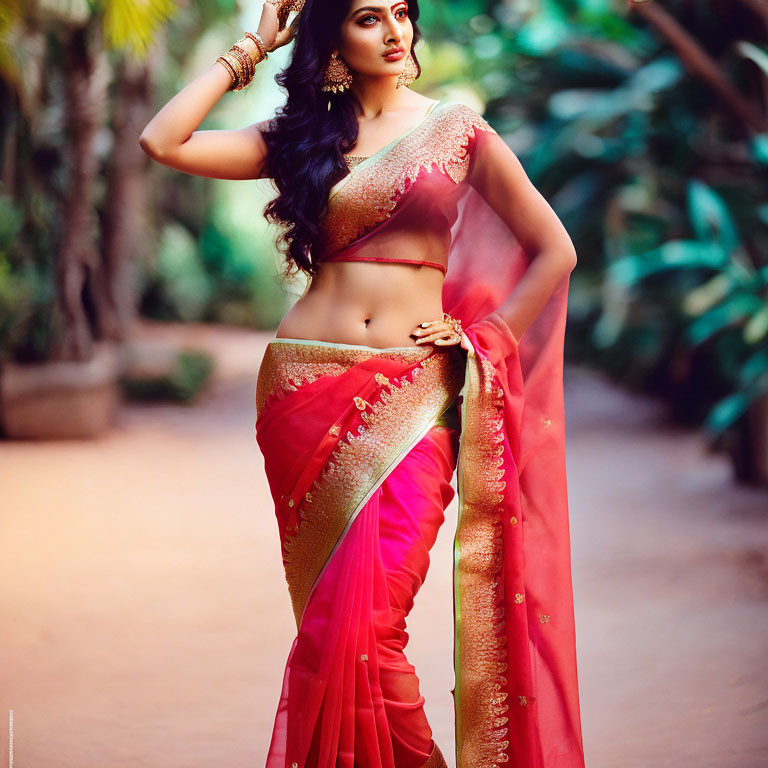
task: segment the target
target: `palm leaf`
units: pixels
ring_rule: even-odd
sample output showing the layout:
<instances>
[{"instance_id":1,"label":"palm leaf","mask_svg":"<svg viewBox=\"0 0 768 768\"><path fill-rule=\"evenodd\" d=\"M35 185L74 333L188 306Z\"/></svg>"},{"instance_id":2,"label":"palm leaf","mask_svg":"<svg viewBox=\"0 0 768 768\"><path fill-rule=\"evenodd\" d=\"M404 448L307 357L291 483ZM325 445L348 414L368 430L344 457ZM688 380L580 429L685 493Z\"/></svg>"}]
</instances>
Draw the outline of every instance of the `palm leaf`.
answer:
<instances>
[{"instance_id":1,"label":"palm leaf","mask_svg":"<svg viewBox=\"0 0 768 768\"><path fill-rule=\"evenodd\" d=\"M685 330L684 335L695 347L727 327L748 317L762 309L763 303L759 297L749 293L739 293L730 297L692 322Z\"/></svg>"},{"instance_id":2,"label":"palm leaf","mask_svg":"<svg viewBox=\"0 0 768 768\"><path fill-rule=\"evenodd\" d=\"M727 262L727 255L721 246L713 242L704 242L696 240L671 240L652 250L641 254L624 257L609 265L608 273L612 279L619 283L630 285L644 278L661 271L682 268L703 268L718 269Z\"/></svg>"},{"instance_id":3,"label":"palm leaf","mask_svg":"<svg viewBox=\"0 0 768 768\"><path fill-rule=\"evenodd\" d=\"M741 243L735 224L721 196L713 189L697 179L692 179L688 185L687 189L689 217L698 238L703 241L713 241L719 243L729 254L740 247Z\"/></svg>"},{"instance_id":4,"label":"palm leaf","mask_svg":"<svg viewBox=\"0 0 768 768\"><path fill-rule=\"evenodd\" d=\"M104 12L104 34L108 46L118 49L129 50L139 56L145 55L158 30L173 14L176 9L175 0L102 0Z\"/></svg>"}]
</instances>

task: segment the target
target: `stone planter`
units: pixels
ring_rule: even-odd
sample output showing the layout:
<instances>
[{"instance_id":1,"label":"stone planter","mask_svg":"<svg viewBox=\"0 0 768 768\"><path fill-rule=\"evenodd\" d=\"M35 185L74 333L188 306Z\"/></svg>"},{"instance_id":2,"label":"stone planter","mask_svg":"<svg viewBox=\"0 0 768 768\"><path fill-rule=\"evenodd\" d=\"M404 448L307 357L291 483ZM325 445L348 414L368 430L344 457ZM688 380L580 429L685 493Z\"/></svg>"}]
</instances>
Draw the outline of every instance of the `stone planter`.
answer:
<instances>
[{"instance_id":1,"label":"stone planter","mask_svg":"<svg viewBox=\"0 0 768 768\"><path fill-rule=\"evenodd\" d=\"M8 439L47 439L92 438L104 433L114 425L120 398L118 379L121 363L118 345L110 342L95 343L93 357L87 362L58 361L26 365L9 362L4 363L0 369L0 417L4 434Z\"/></svg>"}]
</instances>

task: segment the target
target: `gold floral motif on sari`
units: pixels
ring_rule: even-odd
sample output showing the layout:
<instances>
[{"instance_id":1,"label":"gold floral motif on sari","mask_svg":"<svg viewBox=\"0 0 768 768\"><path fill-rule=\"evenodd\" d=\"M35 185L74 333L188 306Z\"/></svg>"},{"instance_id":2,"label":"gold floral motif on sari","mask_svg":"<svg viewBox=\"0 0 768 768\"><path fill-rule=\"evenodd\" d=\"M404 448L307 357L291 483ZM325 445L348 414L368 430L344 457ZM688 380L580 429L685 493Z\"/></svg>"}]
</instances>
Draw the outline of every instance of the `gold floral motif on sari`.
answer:
<instances>
[{"instance_id":1,"label":"gold floral motif on sari","mask_svg":"<svg viewBox=\"0 0 768 768\"><path fill-rule=\"evenodd\" d=\"M435 107L416 129L410 131L379 158L372 156L368 164L355 169L339 183L338 191L330 193L327 216L323 219L324 239L320 249L320 258L345 247L391 215L400 197L422 172L432 172L435 166L457 184L464 182L469 170L471 157L469 144L477 129L496 133L492 126L477 112L464 104L446 102Z\"/></svg>"}]
</instances>

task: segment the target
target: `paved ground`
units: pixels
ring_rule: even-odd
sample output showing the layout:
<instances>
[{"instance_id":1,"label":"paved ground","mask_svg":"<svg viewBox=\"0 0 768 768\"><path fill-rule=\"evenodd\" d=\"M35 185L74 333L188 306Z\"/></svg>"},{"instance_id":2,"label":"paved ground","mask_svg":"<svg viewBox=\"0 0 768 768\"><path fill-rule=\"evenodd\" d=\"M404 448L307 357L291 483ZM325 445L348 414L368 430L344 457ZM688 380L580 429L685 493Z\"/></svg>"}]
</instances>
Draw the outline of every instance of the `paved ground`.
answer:
<instances>
[{"instance_id":1,"label":"paved ground","mask_svg":"<svg viewBox=\"0 0 768 768\"><path fill-rule=\"evenodd\" d=\"M222 363L215 387L199 407L133 406L123 409L117 430L97 442L0 443L0 704L4 721L13 708L15 768L259 768L264 762L285 661L294 629L274 520L253 429L255 380L266 334L196 327L144 332L153 338L171 333L214 348ZM733 487L725 460L703 454L698 436L667 425L659 405L626 395L587 371L569 369L566 378L569 483L582 713L588 768L749 768L768 765L768 671L765 660L768 631L768 494ZM451 553L455 500L436 545L431 572L411 615L409 657L419 672L433 730L447 757L452 758ZM8 754L7 728L1 726L0 747Z\"/></svg>"}]
</instances>

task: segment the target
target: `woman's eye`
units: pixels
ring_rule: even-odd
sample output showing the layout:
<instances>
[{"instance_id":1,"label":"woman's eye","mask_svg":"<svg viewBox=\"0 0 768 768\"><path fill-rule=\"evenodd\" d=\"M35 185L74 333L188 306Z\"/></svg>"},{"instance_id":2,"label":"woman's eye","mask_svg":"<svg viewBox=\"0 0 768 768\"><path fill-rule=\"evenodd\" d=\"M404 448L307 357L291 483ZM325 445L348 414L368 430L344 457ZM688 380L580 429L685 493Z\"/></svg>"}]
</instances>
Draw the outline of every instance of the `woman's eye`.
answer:
<instances>
[{"instance_id":1,"label":"woman's eye","mask_svg":"<svg viewBox=\"0 0 768 768\"><path fill-rule=\"evenodd\" d=\"M395 12L395 13L401 20L408 17L408 12L407 8L402 8ZM367 25L368 20L377 21L377 17L370 15L362 17L358 20L366 25Z\"/></svg>"}]
</instances>

